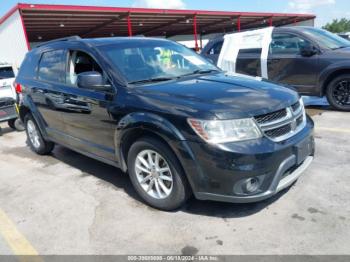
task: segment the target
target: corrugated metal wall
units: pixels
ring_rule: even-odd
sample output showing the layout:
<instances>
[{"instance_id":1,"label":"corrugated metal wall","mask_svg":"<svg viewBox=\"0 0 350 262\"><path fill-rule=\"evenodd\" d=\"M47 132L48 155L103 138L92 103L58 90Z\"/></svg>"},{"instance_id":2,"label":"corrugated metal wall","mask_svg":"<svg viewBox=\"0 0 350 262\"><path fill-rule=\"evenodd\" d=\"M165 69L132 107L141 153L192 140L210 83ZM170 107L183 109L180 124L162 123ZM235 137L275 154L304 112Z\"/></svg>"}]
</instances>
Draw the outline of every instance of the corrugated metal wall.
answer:
<instances>
[{"instance_id":1,"label":"corrugated metal wall","mask_svg":"<svg viewBox=\"0 0 350 262\"><path fill-rule=\"evenodd\" d=\"M22 59L23 61L25 55L28 50L27 46L24 32L22 26L21 18L18 9L6 20L0 26L0 63L6 62L12 64L17 68L21 65Z\"/></svg>"}]
</instances>

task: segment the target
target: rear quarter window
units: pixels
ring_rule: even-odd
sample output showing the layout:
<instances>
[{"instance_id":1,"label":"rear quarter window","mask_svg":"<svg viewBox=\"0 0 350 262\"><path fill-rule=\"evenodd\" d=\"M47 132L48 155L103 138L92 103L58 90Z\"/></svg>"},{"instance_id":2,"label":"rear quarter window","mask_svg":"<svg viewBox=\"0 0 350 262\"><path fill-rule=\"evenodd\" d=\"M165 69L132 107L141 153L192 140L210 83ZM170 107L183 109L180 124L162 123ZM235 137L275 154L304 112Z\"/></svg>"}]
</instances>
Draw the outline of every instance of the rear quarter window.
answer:
<instances>
[{"instance_id":1,"label":"rear quarter window","mask_svg":"<svg viewBox=\"0 0 350 262\"><path fill-rule=\"evenodd\" d=\"M8 66L10 67L0 67L0 80L4 79L13 78L15 77L14 71L13 71L12 67Z\"/></svg>"}]
</instances>

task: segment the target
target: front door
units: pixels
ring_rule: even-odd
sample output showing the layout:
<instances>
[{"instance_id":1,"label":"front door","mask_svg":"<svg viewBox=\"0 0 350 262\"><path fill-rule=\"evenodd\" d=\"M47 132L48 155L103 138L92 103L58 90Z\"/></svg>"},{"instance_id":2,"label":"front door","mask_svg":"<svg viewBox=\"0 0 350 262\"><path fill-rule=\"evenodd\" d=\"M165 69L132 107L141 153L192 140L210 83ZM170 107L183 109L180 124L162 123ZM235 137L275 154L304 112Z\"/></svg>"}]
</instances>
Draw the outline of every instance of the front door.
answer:
<instances>
[{"instance_id":1,"label":"front door","mask_svg":"<svg viewBox=\"0 0 350 262\"><path fill-rule=\"evenodd\" d=\"M319 58L317 54L309 57L301 56L301 47L308 45L313 45L309 41L297 35L288 33L274 33L272 36L272 40L270 45L267 65L268 69L268 79L277 82L294 86L298 92L305 94L310 93L317 84L317 77L319 70Z\"/></svg>"},{"instance_id":2,"label":"front door","mask_svg":"<svg viewBox=\"0 0 350 262\"><path fill-rule=\"evenodd\" d=\"M69 140L70 145L79 150L113 161L115 160L114 133L115 126L112 123L108 108L111 106L114 94L102 92L102 91L82 89L77 86L77 75L84 72L93 71L97 71L106 76L101 68L93 58L86 52L74 50L68 50L68 59L66 68L66 81L64 103L65 101L65 109L63 112L63 118L65 125L65 133Z\"/></svg>"}]
</instances>

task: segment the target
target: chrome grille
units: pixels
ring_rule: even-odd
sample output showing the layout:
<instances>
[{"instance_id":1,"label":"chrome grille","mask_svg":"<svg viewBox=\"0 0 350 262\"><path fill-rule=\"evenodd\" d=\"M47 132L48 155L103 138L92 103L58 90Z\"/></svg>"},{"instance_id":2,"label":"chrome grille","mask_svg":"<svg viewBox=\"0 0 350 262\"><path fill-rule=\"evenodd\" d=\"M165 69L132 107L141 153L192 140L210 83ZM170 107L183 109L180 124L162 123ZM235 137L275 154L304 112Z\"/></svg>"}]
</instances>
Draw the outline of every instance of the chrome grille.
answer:
<instances>
[{"instance_id":1,"label":"chrome grille","mask_svg":"<svg viewBox=\"0 0 350 262\"><path fill-rule=\"evenodd\" d=\"M261 124L272 121L278 119L279 119L286 116L287 114L286 108L281 110L270 113L261 115L255 117L255 119L257 122L257 123Z\"/></svg>"},{"instance_id":2,"label":"chrome grille","mask_svg":"<svg viewBox=\"0 0 350 262\"><path fill-rule=\"evenodd\" d=\"M265 136L276 142L279 142L285 140L294 135L304 128L306 123L306 119L305 112L302 100L301 100L287 108L270 113L262 115L256 116L255 120L263 133L265 134Z\"/></svg>"},{"instance_id":3,"label":"chrome grille","mask_svg":"<svg viewBox=\"0 0 350 262\"><path fill-rule=\"evenodd\" d=\"M265 131L265 134L269 137L274 138L279 137L291 131L291 126L292 125L288 124L286 125L272 129Z\"/></svg>"}]
</instances>

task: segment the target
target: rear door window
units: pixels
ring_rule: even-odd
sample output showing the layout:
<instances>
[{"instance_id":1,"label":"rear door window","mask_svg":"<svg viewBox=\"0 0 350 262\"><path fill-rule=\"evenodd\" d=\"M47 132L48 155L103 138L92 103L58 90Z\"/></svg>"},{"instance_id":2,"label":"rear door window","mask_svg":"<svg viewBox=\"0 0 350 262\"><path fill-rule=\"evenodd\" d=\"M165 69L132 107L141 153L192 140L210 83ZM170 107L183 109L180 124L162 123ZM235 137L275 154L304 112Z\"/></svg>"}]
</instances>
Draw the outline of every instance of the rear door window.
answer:
<instances>
[{"instance_id":1,"label":"rear door window","mask_svg":"<svg viewBox=\"0 0 350 262\"><path fill-rule=\"evenodd\" d=\"M13 78L15 77L14 72L12 68L13 67L0 67L0 80L3 79Z\"/></svg>"},{"instance_id":2,"label":"rear door window","mask_svg":"<svg viewBox=\"0 0 350 262\"><path fill-rule=\"evenodd\" d=\"M45 52L43 53L39 64L38 75L39 80L41 80L53 82L59 82L64 83L65 58L65 51L63 50L53 50L55 51L51 51Z\"/></svg>"},{"instance_id":3,"label":"rear door window","mask_svg":"<svg viewBox=\"0 0 350 262\"><path fill-rule=\"evenodd\" d=\"M248 48L246 49L240 49L237 58L236 67L236 71L237 73L249 75L254 76L261 76L261 60L262 48Z\"/></svg>"}]
</instances>

